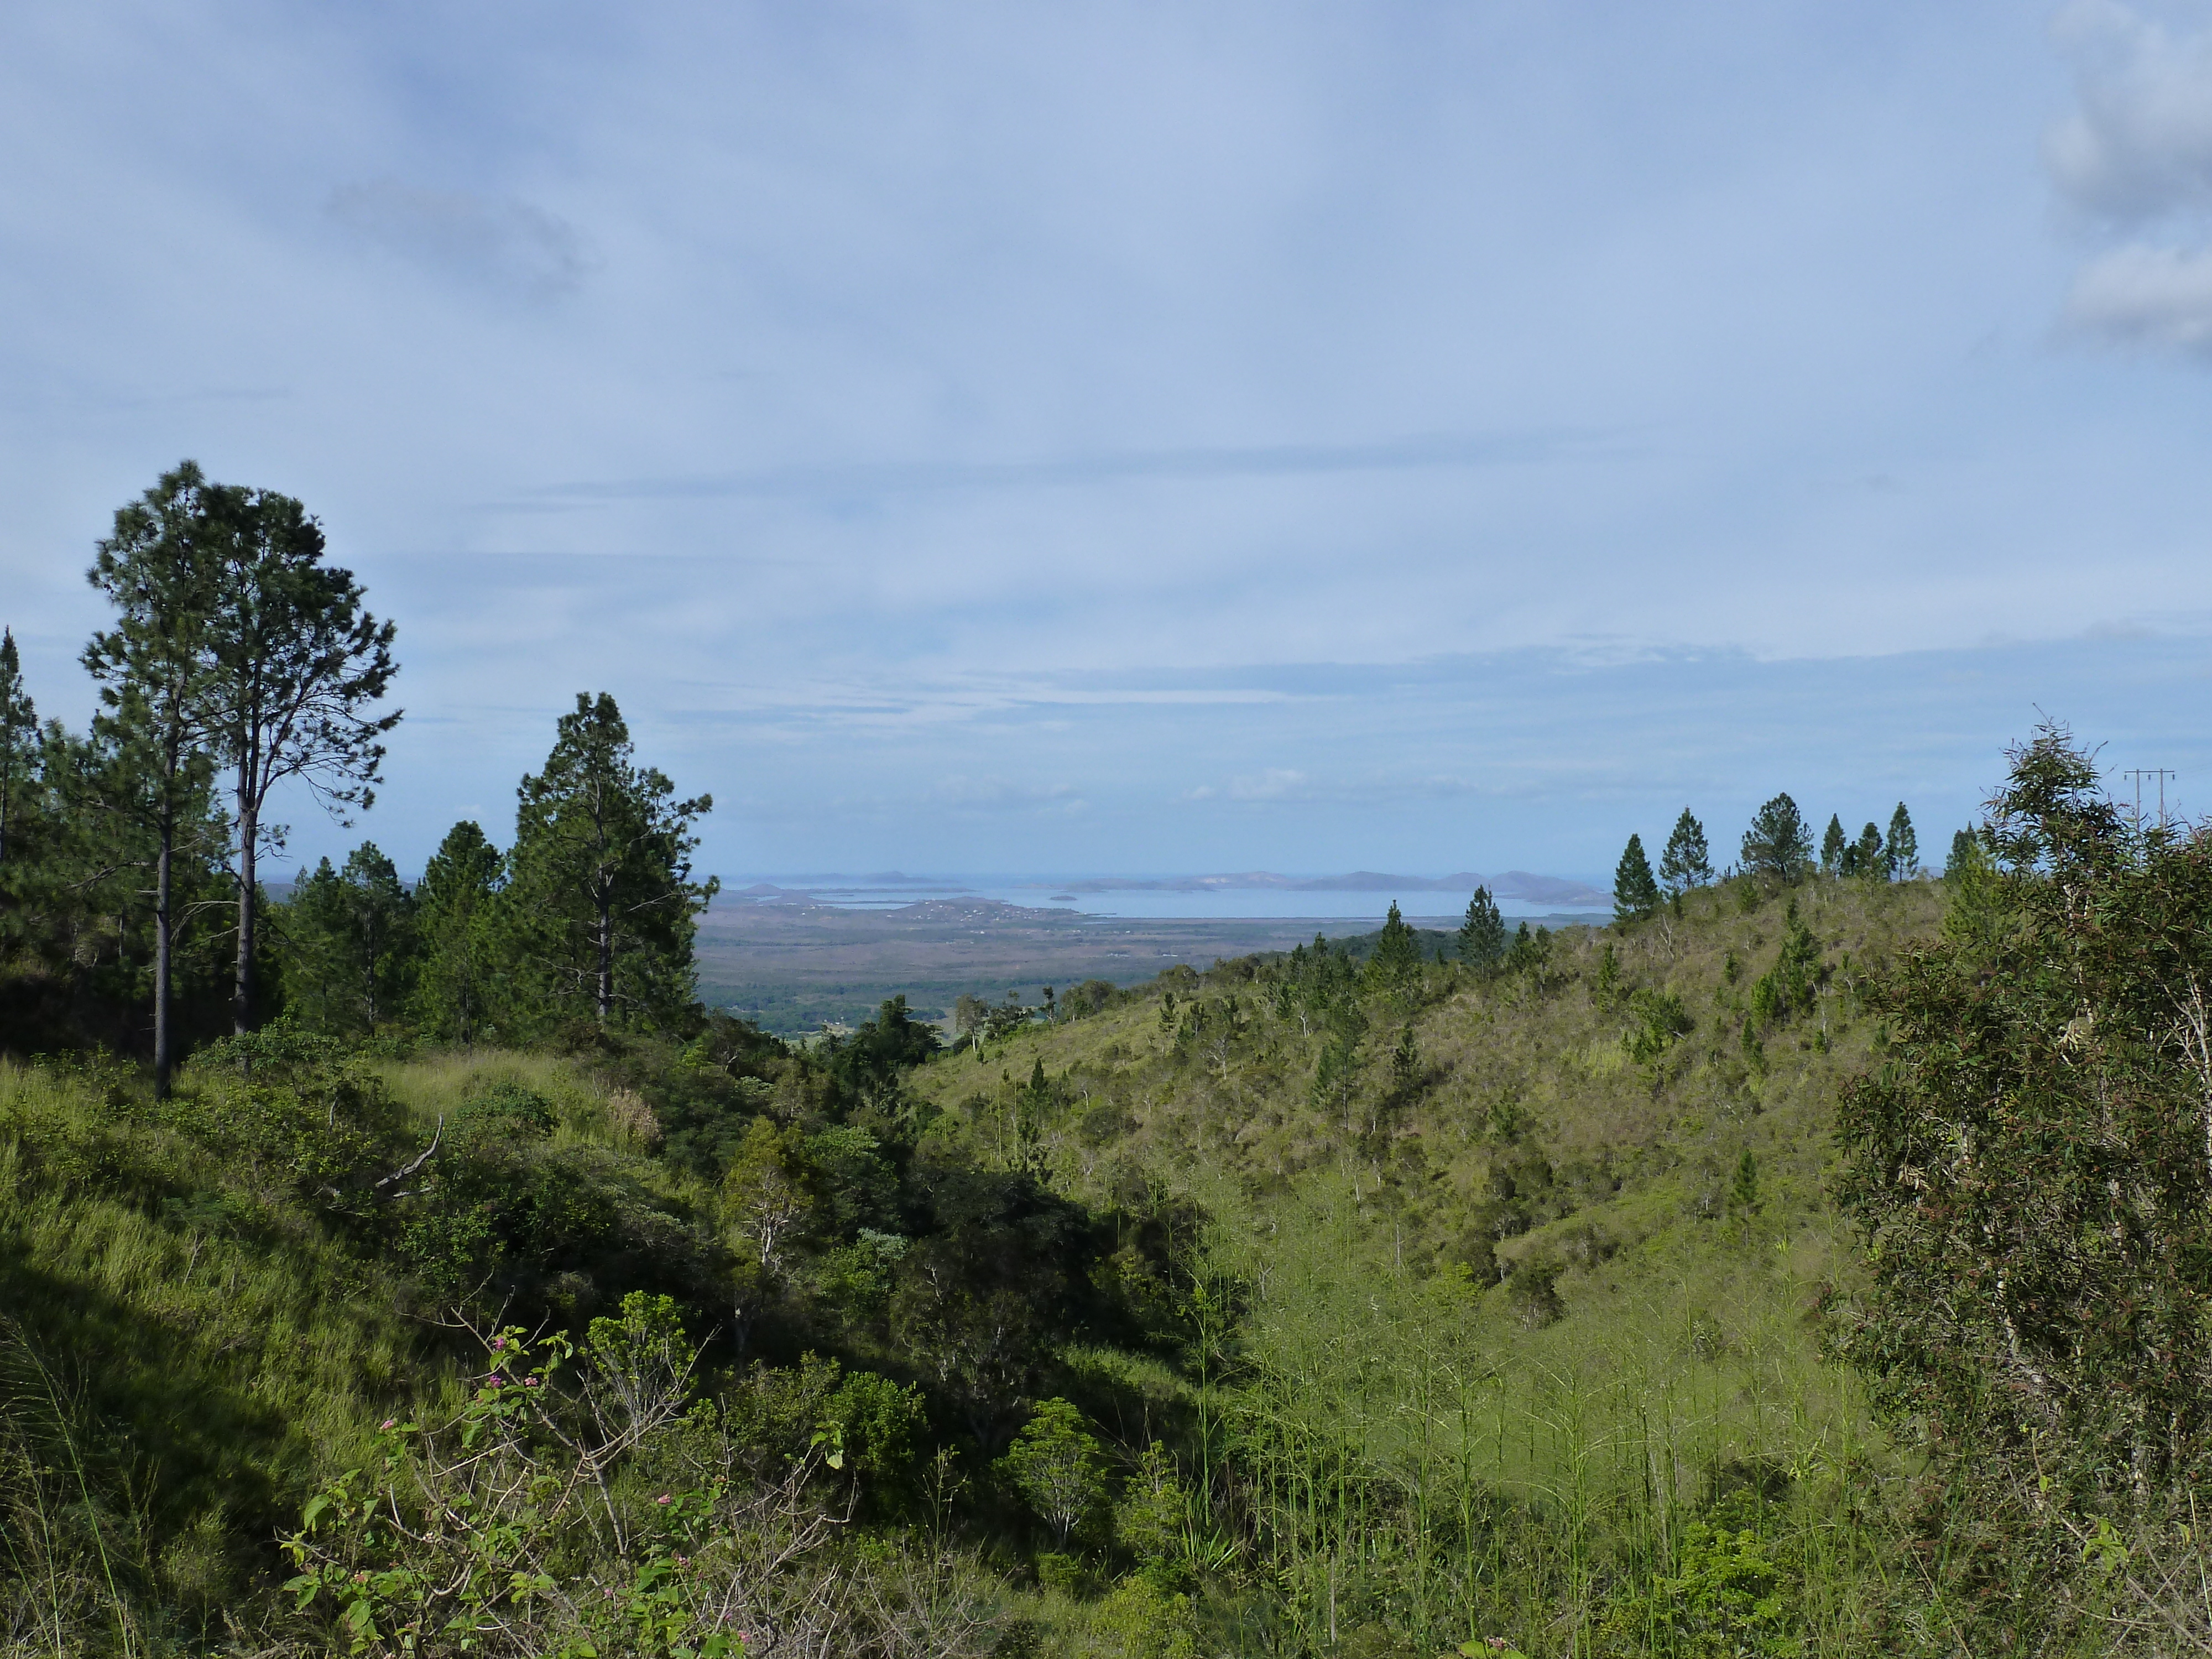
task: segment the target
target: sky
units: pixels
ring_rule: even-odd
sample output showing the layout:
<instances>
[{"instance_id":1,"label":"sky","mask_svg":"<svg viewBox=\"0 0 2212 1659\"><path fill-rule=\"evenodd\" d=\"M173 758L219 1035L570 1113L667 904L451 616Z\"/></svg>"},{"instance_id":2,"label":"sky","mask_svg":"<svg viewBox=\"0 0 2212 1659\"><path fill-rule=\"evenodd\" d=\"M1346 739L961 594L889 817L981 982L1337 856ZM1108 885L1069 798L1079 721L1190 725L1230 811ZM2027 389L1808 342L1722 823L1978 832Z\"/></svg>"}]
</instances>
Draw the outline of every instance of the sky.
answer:
<instances>
[{"instance_id":1,"label":"sky","mask_svg":"<svg viewBox=\"0 0 2212 1659\"><path fill-rule=\"evenodd\" d=\"M82 724L93 696L75 658L102 614L82 573L113 512L178 460L303 500L398 634L400 724L376 807L350 828L294 802L290 855L308 860L370 836L411 871L460 817L509 836L515 788L580 691L615 695L646 760L714 800L699 862L713 871L1534 871L1605 877L1631 830L1658 841L1687 804L1725 852L1773 792L1853 827L1905 799L1936 854L2041 717L2067 721L2110 768L2170 767L2180 809L2211 811L2212 4L1434 3L959 4L22 4L0 16L0 604L42 714Z\"/></svg>"}]
</instances>

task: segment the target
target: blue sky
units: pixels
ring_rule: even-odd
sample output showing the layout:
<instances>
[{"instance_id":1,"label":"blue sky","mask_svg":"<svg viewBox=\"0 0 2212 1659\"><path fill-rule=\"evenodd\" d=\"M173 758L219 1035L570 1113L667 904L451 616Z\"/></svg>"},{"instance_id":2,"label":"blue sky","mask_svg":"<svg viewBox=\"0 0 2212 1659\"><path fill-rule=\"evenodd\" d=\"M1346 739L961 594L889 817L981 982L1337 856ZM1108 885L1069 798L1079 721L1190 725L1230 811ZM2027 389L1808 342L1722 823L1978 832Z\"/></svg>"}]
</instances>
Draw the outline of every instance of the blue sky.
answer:
<instances>
[{"instance_id":1,"label":"blue sky","mask_svg":"<svg viewBox=\"0 0 2212 1659\"><path fill-rule=\"evenodd\" d=\"M1628 830L1661 836L1686 801L1727 844L1766 793L1863 821L1907 799L1929 842L1966 818L2040 708L2103 744L2110 764L2178 767L2185 806L2212 758L2202 715L2212 653L2212 7L2200 4L1242 4L319 7L213 3L195 7L12 5L0 17L0 599L44 712L81 721L91 696L72 659L99 615L81 574L111 512L179 459L305 500L400 631L404 707L383 800L352 833L295 811L295 850L310 856L370 834L411 869L457 816L508 833L514 784L578 690L615 693L649 759L717 800L702 861L714 870L1609 869Z\"/></svg>"}]
</instances>

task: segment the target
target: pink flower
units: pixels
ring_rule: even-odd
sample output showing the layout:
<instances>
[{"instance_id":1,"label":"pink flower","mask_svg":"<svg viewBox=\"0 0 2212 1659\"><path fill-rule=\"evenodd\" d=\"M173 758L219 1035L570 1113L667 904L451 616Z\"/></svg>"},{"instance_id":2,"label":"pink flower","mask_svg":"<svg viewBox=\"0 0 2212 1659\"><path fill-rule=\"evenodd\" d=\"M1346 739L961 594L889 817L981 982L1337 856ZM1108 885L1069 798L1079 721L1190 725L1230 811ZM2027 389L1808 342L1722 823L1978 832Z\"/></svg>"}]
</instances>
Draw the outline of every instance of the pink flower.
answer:
<instances>
[{"instance_id":1,"label":"pink flower","mask_svg":"<svg viewBox=\"0 0 2212 1659\"><path fill-rule=\"evenodd\" d=\"M506 1345L506 1339L502 1336L494 1338L490 1346L494 1352L503 1350Z\"/></svg>"},{"instance_id":2,"label":"pink flower","mask_svg":"<svg viewBox=\"0 0 2212 1659\"><path fill-rule=\"evenodd\" d=\"M386 1419L380 1425L380 1431L389 1431L396 1426L396 1419Z\"/></svg>"},{"instance_id":3,"label":"pink flower","mask_svg":"<svg viewBox=\"0 0 2212 1659\"><path fill-rule=\"evenodd\" d=\"M524 1387L535 1389L538 1384L538 1379L533 1377L526 1380Z\"/></svg>"},{"instance_id":4,"label":"pink flower","mask_svg":"<svg viewBox=\"0 0 2212 1659\"><path fill-rule=\"evenodd\" d=\"M494 1373L489 1376L488 1380L490 1387L496 1388L502 1385L502 1380L499 1374Z\"/></svg>"},{"instance_id":5,"label":"pink flower","mask_svg":"<svg viewBox=\"0 0 2212 1659\"><path fill-rule=\"evenodd\" d=\"M662 1494L655 1500L658 1504L665 1505L671 1502L671 1496L667 1494Z\"/></svg>"}]
</instances>

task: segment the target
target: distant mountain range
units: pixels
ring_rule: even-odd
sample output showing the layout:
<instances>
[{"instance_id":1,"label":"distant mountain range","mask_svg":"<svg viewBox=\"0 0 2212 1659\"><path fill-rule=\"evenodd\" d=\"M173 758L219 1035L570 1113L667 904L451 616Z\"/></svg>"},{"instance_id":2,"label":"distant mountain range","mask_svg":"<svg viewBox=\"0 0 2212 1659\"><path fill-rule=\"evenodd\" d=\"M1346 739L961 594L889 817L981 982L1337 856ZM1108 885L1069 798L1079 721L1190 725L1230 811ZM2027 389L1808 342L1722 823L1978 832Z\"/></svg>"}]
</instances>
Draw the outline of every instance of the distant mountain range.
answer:
<instances>
[{"instance_id":1,"label":"distant mountain range","mask_svg":"<svg viewBox=\"0 0 2212 1659\"><path fill-rule=\"evenodd\" d=\"M1061 890L1077 894L1126 891L1167 891L1194 892L1231 890L1271 890L1288 891L1430 892L1469 893L1486 885L1494 896L1533 902L1595 907L1611 904L1613 896L1584 883L1518 870L1486 876L1472 871L1431 878L1359 871L1337 876L1298 878L1261 872L1150 879L1106 878L1060 884Z\"/></svg>"}]
</instances>

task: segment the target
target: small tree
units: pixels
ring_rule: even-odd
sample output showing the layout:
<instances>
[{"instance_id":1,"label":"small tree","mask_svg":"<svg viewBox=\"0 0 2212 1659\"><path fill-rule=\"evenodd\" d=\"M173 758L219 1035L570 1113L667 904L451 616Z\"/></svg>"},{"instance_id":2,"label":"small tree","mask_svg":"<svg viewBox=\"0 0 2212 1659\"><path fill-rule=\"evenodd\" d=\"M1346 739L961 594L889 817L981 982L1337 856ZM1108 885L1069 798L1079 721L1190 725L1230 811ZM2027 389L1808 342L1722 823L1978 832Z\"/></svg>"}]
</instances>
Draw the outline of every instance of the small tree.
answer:
<instances>
[{"instance_id":1,"label":"small tree","mask_svg":"<svg viewBox=\"0 0 2212 1659\"><path fill-rule=\"evenodd\" d=\"M1833 876L1842 872L1842 867L1848 848L1848 840L1840 823L1839 815L1832 814L1823 838L1820 855L1820 867L1823 874Z\"/></svg>"},{"instance_id":2,"label":"small tree","mask_svg":"<svg viewBox=\"0 0 2212 1659\"><path fill-rule=\"evenodd\" d=\"M1905 803L1899 801L1890 821L1887 853L1888 878L1893 881L1911 879L1918 872L1917 837Z\"/></svg>"},{"instance_id":3,"label":"small tree","mask_svg":"<svg viewBox=\"0 0 2212 1659\"><path fill-rule=\"evenodd\" d=\"M1986 866L1987 860L1976 833L1970 829L1954 831L1944 871L1945 880L1955 880L1969 872Z\"/></svg>"},{"instance_id":4,"label":"small tree","mask_svg":"<svg viewBox=\"0 0 2212 1659\"><path fill-rule=\"evenodd\" d=\"M511 855L513 908L544 988L556 1001L581 1001L603 1026L621 1017L648 1027L678 1020L693 998L695 920L720 887L716 878L696 881L691 873L695 819L711 810L711 796L678 799L672 782L656 769L638 766L625 724L611 696L579 695L574 711L560 718L556 743L543 771L521 781L515 844Z\"/></svg>"},{"instance_id":5,"label":"small tree","mask_svg":"<svg viewBox=\"0 0 2212 1659\"><path fill-rule=\"evenodd\" d=\"M794 1132L785 1132L767 1116L756 1117L724 1176L721 1195L724 1212L734 1231L751 1244L763 1267L773 1275L781 1272L784 1252L814 1211L815 1197L802 1160L795 1155Z\"/></svg>"},{"instance_id":6,"label":"small tree","mask_svg":"<svg viewBox=\"0 0 2212 1659\"><path fill-rule=\"evenodd\" d=\"M1714 878L1706 836L1701 823L1686 805L1663 850L1658 874L1668 895L1678 896L1694 888L1711 884Z\"/></svg>"},{"instance_id":7,"label":"small tree","mask_svg":"<svg viewBox=\"0 0 2212 1659\"><path fill-rule=\"evenodd\" d=\"M1463 922L1457 934L1460 956L1478 975L1487 978L1496 974L1503 965L1508 944L1504 918L1487 887L1478 887L1469 902Z\"/></svg>"},{"instance_id":8,"label":"small tree","mask_svg":"<svg viewBox=\"0 0 2212 1659\"><path fill-rule=\"evenodd\" d=\"M1079 1409L1063 1398L1042 1401L998 1465L1007 1481L1053 1532L1057 1549L1065 1553L1073 1530L1102 1509L1105 1495L1099 1448Z\"/></svg>"},{"instance_id":9,"label":"small tree","mask_svg":"<svg viewBox=\"0 0 2212 1659\"><path fill-rule=\"evenodd\" d=\"M1802 879L1812 866L1810 838L1799 810L1790 796L1783 792L1763 805L1742 839L1741 860L1745 874L1791 885Z\"/></svg>"},{"instance_id":10,"label":"small tree","mask_svg":"<svg viewBox=\"0 0 2212 1659\"><path fill-rule=\"evenodd\" d=\"M1734 1175L1729 1200L1730 1211L1739 1218L1747 1218L1756 1214L1762 1206L1762 1202L1758 1164L1752 1148L1747 1146L1743 1148Z\"/></svg>"},{"instance_id":11,"label":"small tree","mask_svg":"<svg viewBox=\"0 0 2212 1659\"><path fill-rule=\"evenodd\" d=\"M1638 834L1632 833L1616 869L1614 879L1614 915L1616 921L1623 924L1648 916L1656 910L1662 898Z\"/></svg>"}]
</instances>

